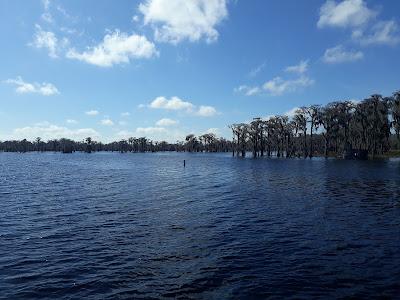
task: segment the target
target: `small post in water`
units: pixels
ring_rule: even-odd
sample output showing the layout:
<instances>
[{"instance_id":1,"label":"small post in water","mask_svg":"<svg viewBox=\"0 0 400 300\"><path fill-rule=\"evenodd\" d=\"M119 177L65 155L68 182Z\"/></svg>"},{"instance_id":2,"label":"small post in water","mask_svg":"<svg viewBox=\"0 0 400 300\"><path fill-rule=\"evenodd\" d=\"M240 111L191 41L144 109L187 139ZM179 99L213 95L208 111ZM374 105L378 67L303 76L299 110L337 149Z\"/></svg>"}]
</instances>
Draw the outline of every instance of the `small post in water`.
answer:
<instances>
[{"instance_id":1,"label":"small post in water","mask_svg":"<svg viewBox=\"0 0 400 300\"><path fill-rule=\"evenodd\" d=\"M184 159L183 164L185 168L186 165L186 161Z\"/></svg>"}]
</instances>

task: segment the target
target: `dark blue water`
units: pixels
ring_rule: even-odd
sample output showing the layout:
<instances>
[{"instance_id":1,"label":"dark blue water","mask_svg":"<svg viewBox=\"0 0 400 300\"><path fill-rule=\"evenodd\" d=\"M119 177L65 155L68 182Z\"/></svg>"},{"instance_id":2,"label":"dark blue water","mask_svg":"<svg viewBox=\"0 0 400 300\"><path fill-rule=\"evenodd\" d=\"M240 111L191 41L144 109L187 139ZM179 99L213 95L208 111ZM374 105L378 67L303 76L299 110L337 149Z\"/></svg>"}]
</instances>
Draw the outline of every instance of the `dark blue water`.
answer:
<instances>
[{"instance_id":1,"label":"dark blue water","mask_svg":"<svg viewBox=\"0 0 400 300\"><path fill-rule=\"evenodd\" d=\"M90 299L159 298L194 299L337 298L352 297L359 298L400 297L400 161L365 162L316 159L239 159L223 154L78 154L18 154L0 153L0 299ZM187 163L183 169L183 158Z\"/></svg>"}]
</instances>

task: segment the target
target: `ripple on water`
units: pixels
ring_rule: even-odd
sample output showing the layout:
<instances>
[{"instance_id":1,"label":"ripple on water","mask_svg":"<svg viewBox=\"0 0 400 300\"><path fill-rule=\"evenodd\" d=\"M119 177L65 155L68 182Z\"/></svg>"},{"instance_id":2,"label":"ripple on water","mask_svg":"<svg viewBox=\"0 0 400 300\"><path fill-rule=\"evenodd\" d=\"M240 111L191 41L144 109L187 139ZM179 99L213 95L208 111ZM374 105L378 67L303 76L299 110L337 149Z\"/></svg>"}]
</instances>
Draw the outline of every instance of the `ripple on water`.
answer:
<instances>
[{"instance_id":1,"label":"ripple on water","mask_svg":"<svg viewBox=\"0 0 400 300\"><path fill-rule=\"evenodd\" d=\"M236 159L227 154L186 154L182 153L126 154L25 154L0 153L0 198L2 206L0 210L0 298L62 299L81 298L95 299L136 298L155 299L166 298L189 299L253 298L362 298L397 297L400 293L400 199L400 161L365 162L328 160ZM186 168L181 167L183 158L187 163Z\"/></svg>"}]
</instances>

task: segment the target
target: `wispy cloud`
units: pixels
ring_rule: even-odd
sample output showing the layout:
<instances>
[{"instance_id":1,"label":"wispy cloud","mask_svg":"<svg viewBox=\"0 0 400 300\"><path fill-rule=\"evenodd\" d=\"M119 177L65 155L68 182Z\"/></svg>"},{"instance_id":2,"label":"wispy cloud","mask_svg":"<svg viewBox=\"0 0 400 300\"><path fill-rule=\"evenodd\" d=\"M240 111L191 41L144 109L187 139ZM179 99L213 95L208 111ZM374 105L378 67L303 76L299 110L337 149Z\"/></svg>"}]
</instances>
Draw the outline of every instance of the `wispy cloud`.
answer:
<instances>
[{"instance_id":1,"label":"wispy cloud","mask_svg":"<svg viewBox=\"0 0 400 300\"><path fill-rule=\"evenodd\" d=\"M340 63L348 62L352 62L360 60L364 58L364 54L361 51L347 50L341 45L332 48L330 48L326 50L322 59L325 63L335 64Z\"/></svg>"},{"instance_id":2,"label":"wispy cloud","mask_svg":"<svg viewBox=\"0 0 400 300\"><path fill-rule=\"evenodd\" d=\"M234 92L237 93L242 93L247 96L253 96L258 94L262 92L262 90L260 87L256 86L254 86L240 85L239 87L235 88L234 87Z\"/></svg>"},{"instance_id":3,"label":"wispy cloud","mask_svg":"<svg viewBox=\"0 0 400 300\"><path fill-rule=\"evenodd\" d=\"M265 67L266 66L266 62L263 62L263 63L259 65L250 71L249 74L250 77L256 77Z\"/></svg>"},{"instance_id":4,"label":"wispy cloud","mask_svg":"<svg viewBox=\"0 0 400 300\"><path fill-rule=\"evenodd\" d=\"M315 81L306 76L301 76L300 78L294 79L285 80L280 77L276 77L264 83L263 88L266 91L271 95L274 96L279 96L286 93L291 92L293 92L301 88L307 87L313 85Z\"/></svg>"},{"instance_id":5,"label":"wispy cloud","mask_svg":"<svg viewBox=\"0 0 400 300\"><path fill-rule=\"evenodd\" d=\"M45 49L48 51L48 55L53 58L59 57L58 56L58 45L59 41L54 32L48 31L43 30L41 26L37 24L35 26L35 33L33 39L33 40L29 45L39 49Z\"/></svg>"},{"instance_id":6,"label":"wispy cloud","mask_svg":"<svg viewBox=\"0 0 400 300\"><path fill-rule=\"evenodd\" d=\"M16 92L21 94L34 93L40 94L44 96L50 96L60 94L58 90L53 84L44 82L42 83L29 83L24 81L21 76L19 76L15 79L8 79L4 81L5 83L15 85L16 87Z\"/></svg>"},{"instance_id":7,"label":"wispy cloud","mask_svg":"<svg viewBox=\"0 0 400 300\"><path fill-rule=\"evenodd\" d=\"M398 23L393 20L388 21L380 21L374 25L373 24L372 28L366 33L360 30L353 32L353 38L361 43L361 45L390 45L392 46L400 43L400 29Z\"/></svg>"},{"instance_id":8,"label":"wispy cloud","mask_svg":"<svg viewBox=\"0 0 400 300\"><path fill-rule=\"evenodd\" d=\"M291 73L303 74L308 71L308 67L309 61L307 60L301 60L299 64L292 66L290 66L286 67L285 71Z\"/></svg>"},{"instance_id":9,"label":"wispy cloud","mask_svg":"<svg viewBox=\"0 0 400 300\"><path fill-rule=\"evenodd\" d=\"M52 14L50 12L50 1L48 0L42 0L42 3L44 11L41 16L41 19L45 22L49 23L53 23L54 21Z\"/></svg>"},{"instance_id":10,"label":"wispy cloud","mask_svg":"<svg viewBox=\"0 0 400 300\"><path fill-rule=\"evenodd\" d=\"M259 86L254 86L242 85L234 89L234 92L243 94L247 96L253 96L257 95L264 94L272 96L278 96L282 95L286 93L293 92L298 90L312 85L315 83L315 80L310 78L307 74L309 64L309 60L302 60L296 65L286 67L284 71L288 73L292 73L297 75L295 78L285 79L279 76L277 76L272 79L267 81L263 84Z\"/></svg>"}]
</instances>

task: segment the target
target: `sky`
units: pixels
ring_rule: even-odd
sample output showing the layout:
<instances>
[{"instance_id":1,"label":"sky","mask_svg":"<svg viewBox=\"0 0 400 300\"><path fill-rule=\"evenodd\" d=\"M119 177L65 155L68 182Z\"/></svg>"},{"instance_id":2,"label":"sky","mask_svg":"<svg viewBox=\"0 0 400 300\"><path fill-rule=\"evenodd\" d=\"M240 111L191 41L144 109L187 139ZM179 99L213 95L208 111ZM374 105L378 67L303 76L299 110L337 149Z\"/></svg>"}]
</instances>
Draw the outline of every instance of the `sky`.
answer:
<instances>
[{"instance_id":1,"label":"sky","mask_svg":"<svg viewBox=\"0 0 400 300\"><path fill-rule=\"evenodd\" d=\"M183 139L189 133L200 134L211 132L230 139L231 135L228 125L248 121L255 117L267 117L273 115L291 115L296 107L314 104L324 104L339 100L361 100L376 93L388 96L400 88L400 1L348 0L310 0L306 1L284 0L118 0L67 0L0 0L0 140L25 138L31 140L40 137L45 140L64 137L79 140L89 136L102 142L145 136L151 139L173 142Z\"/></svg>"}]
</instances>

